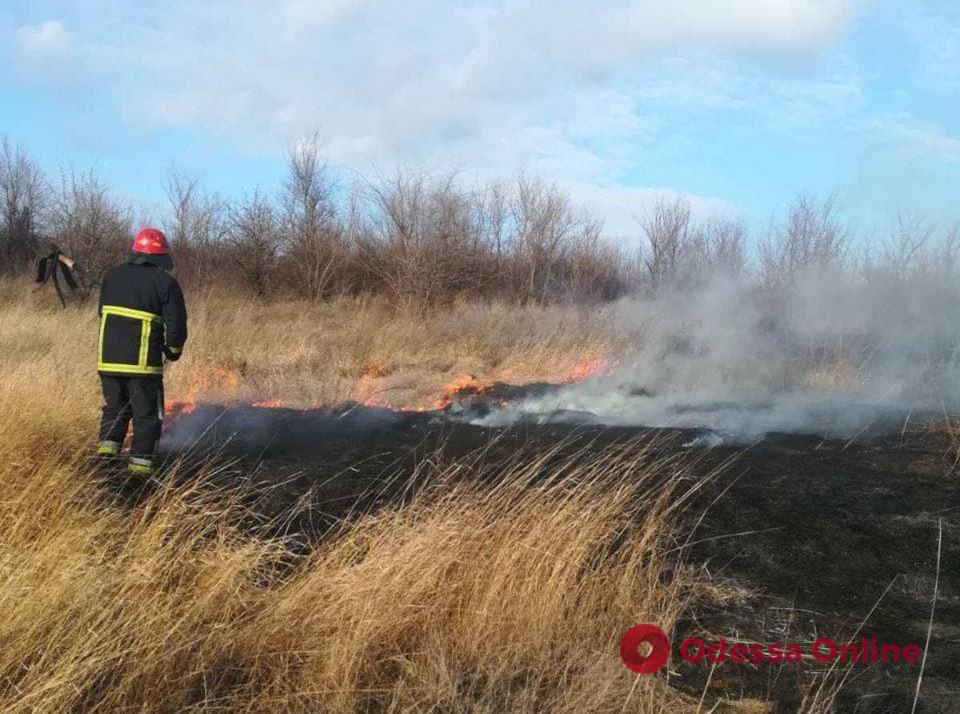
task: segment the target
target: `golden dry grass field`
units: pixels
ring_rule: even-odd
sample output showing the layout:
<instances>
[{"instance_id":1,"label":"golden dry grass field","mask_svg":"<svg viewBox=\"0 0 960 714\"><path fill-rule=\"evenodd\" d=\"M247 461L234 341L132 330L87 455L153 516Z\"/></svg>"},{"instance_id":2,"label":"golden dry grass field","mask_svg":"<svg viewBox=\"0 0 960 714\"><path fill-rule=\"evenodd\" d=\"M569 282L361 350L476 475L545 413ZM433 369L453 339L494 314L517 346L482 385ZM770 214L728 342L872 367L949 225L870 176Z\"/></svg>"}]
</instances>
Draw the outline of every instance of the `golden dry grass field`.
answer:
<instances>
[{"instance_id":1,"label":"golden dry grass field","mask_svg":"<svg viewBox=\"0 0 960 714\"><path fill-rule=\"evenodd\" d=\"M527 482L538 464L520 459L501 467L500 487L483 489L450 475L483 464L422 463L430 486L406 505L352 520L309 554L292 555L282 540L252 536L240 528L245 508L228 492L168 484L130 512L104 503L88 461L100 404L94 365L95 307L60 309L19 282L0 288L0 708L4 711L462 711L481 712L698 711L699 701L677 693L657 677L638 677L621 665L617 646L624 627L639 622L658 623L666 630L698 600L723 596L693 570L669 568L661 550L673 544L671 485L648 488L658 467L643 466L643 447L606 450L568 474L562 468L534 488ZM184 360L169 372L168 399L179 400L191 392L233 398L268 394L293 404L327 405L363 396L427 406L452 378L551 380L616 349L597 313L552 309L461 306L445 314L413 318L370 304L257 303L203 297L192 301L191 337ZM736 708L755 711L763 705L743 702Z\"/></svg>"}]
</instances>

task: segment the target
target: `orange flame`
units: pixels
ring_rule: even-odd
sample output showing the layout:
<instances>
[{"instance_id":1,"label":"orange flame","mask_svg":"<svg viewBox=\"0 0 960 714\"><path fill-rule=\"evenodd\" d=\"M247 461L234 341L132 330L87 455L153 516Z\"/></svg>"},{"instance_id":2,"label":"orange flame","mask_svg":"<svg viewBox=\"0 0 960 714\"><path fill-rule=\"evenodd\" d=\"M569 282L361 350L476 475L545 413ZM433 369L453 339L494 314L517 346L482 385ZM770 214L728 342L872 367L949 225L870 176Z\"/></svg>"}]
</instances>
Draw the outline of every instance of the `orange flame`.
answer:
<instances>
[{"instance_id":1,"label":"orange flame","mask_svg":"<svg viewBox=\"0 0 960 714\"><path fill-rule=\"evenodd\" d=\"M196 410L198 403L197 394L191 393L185 396L182 400L172 401L166 405L165 410L168 418L174 418L178 416L189 414Z\"/></svg>"},{"instance_id":2,"label":"orange flame","mask_svg":"<svg viewBox=\"0 0 960 714\"><path fill-rule=\"evenodd\" d=\"M599 375L607 368L607 359L602 355L589 358L577 364L564 381L568 383L581 381L589 377Z\"/></svg>"},{"instance_id":3,"label":"orange flame","mask_svg":"<svg viewBox=\"0 0 960 714\"><path fill-rule=\"evenodd\" d=\"M366 368L361 377L372 378L381 378L389 375L390 371L382 360L378 359L374 359Z\"/></svg>"},{"instance_id":4,"label":"orange flame","mask_svg":"<svg viewBox=\"0 0 960 714\"><path fill-rule=\"evenodd\" d=\"M376 381L378 377L368 369L361 376L353 392L355 400L366 406L391 408L390 406L378 392Z\"/></svg>"},{"instance_id":5,"label":"orange flame","mask_svg":"<svg viewBox=\"0 0 960 714\"><path fill-rule=\"evenodd\" d=\"M180 399L167 402L165 406L165 410L168 419L172 420L180 416L192 413L198 406L200 394L212 391L232 391L239 385L239 375L236 371L222 367L217 367L201 372L191 380L187 393Z\"/></svg>"},{"instance_id":6,"label":"orange flame","mask_svg":"<svg viewBox=\"0 0 960 714\"><path fill-rule=\"evenodd\" d=\"M363 405L397 411L410 411L419 412L445 409L458 397L478 395L488 391L498 382L508 378L505 373L500 373L496 379L482 380L473 375L459 376L443 386L439 395L429 407L408 405L398 406L391 403L384 395L384 379L392 372L381 359L375 359L364 369L353 391L353 399ZM179 416L189 414L197 409L200 395L211 392L231 392L239 385L240 375L235 371L221 366L200 373L190 383L190 387L183 397L168 403L166 409L168 417L172 420ZM592 355L578 363L562 380L563 383L572 383L603 373L609 364L604 355ZM252 407L276 409L288 406L281 400L273 398L252 402Z\"/></svg>"},{"instance_id":7,"label":"orange flame","mask_svg":"<svg viewBox=\"0 0 960 714\"><path fill-rule=\"evenodd\" d=\"M441 396L433 405L433 409L440 410L448 406L456 397L469 394L478 394L490 389L491 384L479 381L475 376L471 375L470 376L460 377L445 385L442 391Z\"/></svg>"}]
</instances>

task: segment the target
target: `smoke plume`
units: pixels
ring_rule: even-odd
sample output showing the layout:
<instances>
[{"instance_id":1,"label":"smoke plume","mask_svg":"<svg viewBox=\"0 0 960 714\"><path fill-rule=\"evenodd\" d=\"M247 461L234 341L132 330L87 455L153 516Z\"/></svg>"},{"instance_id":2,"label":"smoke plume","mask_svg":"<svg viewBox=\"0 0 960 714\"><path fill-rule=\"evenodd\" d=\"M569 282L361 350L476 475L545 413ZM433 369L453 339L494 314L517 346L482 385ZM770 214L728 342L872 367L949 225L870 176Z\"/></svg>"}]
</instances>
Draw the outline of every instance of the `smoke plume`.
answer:
<instances>
[{"instance_id":1,"label":"smoke plume","mask_svg":"<svg viewBox=\"0 0 960 714\"><path fill-rule=\"evenodd\" d=\"M774 431L810 432L844 436L871 426L887 428L928 410L942 411L960 406L960 284L951 269L929 263L919 268L901 271L890 265L852 272L826 267L803 270L785 282L769 285L748 277L718 273L660 288L652 297L623 300L614 307L613 321L628 343L628 355L606 375L575 384L554 393L507 404L474 423L501 425L520 420L579 420L620 425L703 427L743 438Z\"/></svg>"}]
</instances>

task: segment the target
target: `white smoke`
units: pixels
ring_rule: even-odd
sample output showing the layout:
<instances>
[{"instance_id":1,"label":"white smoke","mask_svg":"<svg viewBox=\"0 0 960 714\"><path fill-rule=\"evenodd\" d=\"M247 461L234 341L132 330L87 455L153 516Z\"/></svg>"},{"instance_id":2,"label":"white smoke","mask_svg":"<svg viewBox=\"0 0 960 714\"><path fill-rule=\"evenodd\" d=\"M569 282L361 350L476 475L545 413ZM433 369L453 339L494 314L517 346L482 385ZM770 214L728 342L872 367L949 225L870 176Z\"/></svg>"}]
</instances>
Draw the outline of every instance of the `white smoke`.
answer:
<instances>
[{"instance_id":1,"label":"white smoke","mask_svg":"<svg viewBox=\"0 0 960 714\"><path fill-rule=\"evenodd\" d=\"M525 419L586 421L618 425L700 427L745 437L775 431L851 434L870 426L888 428L912 414L960 406L960 283L951 270L929 265L914 271L872 270L851 274L829 269L806 270L779 287L759 287L755 280L718 275L659 290L655 297L624 300L616 306L613 321L630 346L627 356L604 376L569 386L552 394L505 405L474 423L502 425Z\"/></svg>"}]
</instances>

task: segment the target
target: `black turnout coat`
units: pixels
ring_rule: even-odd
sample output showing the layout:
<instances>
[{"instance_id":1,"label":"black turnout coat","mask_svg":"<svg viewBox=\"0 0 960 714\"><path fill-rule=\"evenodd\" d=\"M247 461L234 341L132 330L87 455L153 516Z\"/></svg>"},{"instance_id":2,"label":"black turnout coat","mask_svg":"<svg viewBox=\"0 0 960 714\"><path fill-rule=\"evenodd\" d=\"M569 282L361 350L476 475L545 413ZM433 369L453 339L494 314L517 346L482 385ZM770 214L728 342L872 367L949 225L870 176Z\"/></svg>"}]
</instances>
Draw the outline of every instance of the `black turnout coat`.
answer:
<instances>
[{"instance_id":1,"label":"black turnout coat","mask_svg":"<svg viewBox=\"0 0 960 714\"><path fill-rule=\"evenodd\" d=\"M103 375L134 377L162 377L164 356L172 361L179 358L187 338L187 313L181 289L175 278L152 260L150 256L132 255L127 263L114 267L104 277L101 286L98 314L100 319L98 354L98 372Z\"/></svg>"}]
</instances>

